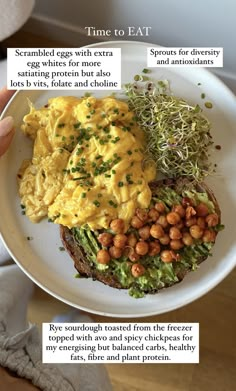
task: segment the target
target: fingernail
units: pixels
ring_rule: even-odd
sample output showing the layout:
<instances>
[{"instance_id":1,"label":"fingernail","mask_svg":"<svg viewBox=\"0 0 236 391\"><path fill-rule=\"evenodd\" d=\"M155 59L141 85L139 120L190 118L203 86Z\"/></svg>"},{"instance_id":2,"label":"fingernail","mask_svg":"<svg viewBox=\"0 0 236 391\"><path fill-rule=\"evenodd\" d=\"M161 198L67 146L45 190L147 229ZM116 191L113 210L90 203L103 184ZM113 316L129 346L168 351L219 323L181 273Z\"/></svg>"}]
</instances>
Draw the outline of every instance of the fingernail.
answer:
<instances>
[{"instance_id":1,"label":"fingernail","mask_svg":"<svg viewBox=\"0 0 236 391\"><path fill-rule=\"evenodd\" d=\"M11 116L7 116L9 117L6 117L2 120L0 122L0 137L3 137L8 135L12 130L14 126L14 121L12 117Z\"/></svg>"}]
</instances>

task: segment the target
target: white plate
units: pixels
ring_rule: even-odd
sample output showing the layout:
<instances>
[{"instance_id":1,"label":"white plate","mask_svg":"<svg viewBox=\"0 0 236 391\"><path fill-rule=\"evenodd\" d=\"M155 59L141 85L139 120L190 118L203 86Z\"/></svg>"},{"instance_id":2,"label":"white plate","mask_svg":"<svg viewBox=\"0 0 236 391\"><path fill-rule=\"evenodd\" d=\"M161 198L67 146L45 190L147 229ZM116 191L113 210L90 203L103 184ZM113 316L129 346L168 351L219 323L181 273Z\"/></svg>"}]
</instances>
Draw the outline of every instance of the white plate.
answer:
<instances>
[{"instance_id":1,"label":"white plate","mask_svg":"<svg viewBox=\"0 0 236 391\"><path fill-rule=\"evenodd\" d=\"M121 291L105 286L101 283L90 280L74 278L75 272L72 261L66 252L59 252L60 242L58 226L44 221L38 224L32 224L26 217L21 214L20 200L17 194L16 173L23 159L31 156L31 143L21 133L19 129L23 116L28 111L27 96L38 107L46 103L49 97L61 95L73 95L80 96L85 92L77 91L19 91L8 105L3 116L13 115L18 129L12 145L8 153L1 159L0 170L0 231L7 247L13 257L26 274L40 286L55 297L73 306L95 313L119 317L137 317L153 315L169 311L187 304L203 295L219 283L233 268L236 262L235 220L236 196L235 166L236 146L236 134L235 130L236 116L236 99L223 83L210 73L203 69L197 68L178 68L169 70L164 68L153 68L152 74L157 79L169 79L173 93L182 97L193 103L198 103L203 107L201 93L205 93L208 100L213 103L213 109L204 109L213 126L212 133L215 143L221 145L222 149L214 152L213 159L218 165L218 175L207 182L212 188L218 200L222 210L222 221L226 227L218 236L213 256L203 263L198 271L189 274L182 283L154 295L148 295L142 299L134 299L129 297L127 291ZM144 43L123 41L104 43L91 46L104 47L122 47L122 82L132 81L134 75L141 72L146 65L146 48L151 45ZM31 241L27 241L27 236L34 237Z\"/></svg>"}]
</instances>

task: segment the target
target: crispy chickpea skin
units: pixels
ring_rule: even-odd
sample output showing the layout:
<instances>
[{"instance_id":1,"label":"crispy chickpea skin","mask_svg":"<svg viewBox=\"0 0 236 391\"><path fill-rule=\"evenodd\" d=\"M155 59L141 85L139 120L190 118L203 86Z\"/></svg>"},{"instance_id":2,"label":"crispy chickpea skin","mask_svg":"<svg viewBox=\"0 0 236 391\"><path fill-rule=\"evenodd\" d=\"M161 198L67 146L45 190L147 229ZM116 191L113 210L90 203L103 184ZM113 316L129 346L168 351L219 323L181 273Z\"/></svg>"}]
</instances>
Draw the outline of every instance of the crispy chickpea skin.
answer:
<instances>
[{"instance_id":1,"label":"crispy chickpea skin","mask_svg":"<svg viewBox=\"0 0 236 391\"><path fill-rule=\"evenodd\" d=\"M209 211L208 206L205 204L201 202L202 203L199 203L196 207L197 216L202 217L206 217L208 215Z\"/></svg>"},{"instance_id":2,"label":"crispy chickpea skin","mask_svg":"<svg viewBox=\"0 0 236 391\"><path fill-rule=\"evenodd\" d=\"M186 220L185 224L187 227L191 227L192 225L196 225L197 223L197 218L195 217L191 217L190 219Z\"/></svg>"},{"instance_id":3,"label":"crispy chickpea skin","mask_svg":"<svg viewBox=\"0 0 236 391\"><path fill-rule=\"evenodd\" d=\"M141 227L138 231L140 238L141 238L145 240L147 240L150 236L150 228L147 224L146 226Z\"/></svg>"},{"instance_id":4,"label":"crispy chickpea skin","mask_svg":"<svg viewBox=\"0 0 236 391\"><path fill-rule=\"evenodd\" d=\"M209 228L210 227L215 227L219 222L219 218L217 214L215 213L211 213L213 214L209 214L206 218L206 222Z\"/></svg>"},{"instance_id":5,"label":"crispy chickpea skin","mask_svg":"<svg viewBox=\"0 0 236 391\"><path fill-rule=\"evenodd\" d=\"M180 215L176 212L169 212L166 216L167 222L171 225L175 225L179 223L181 219Z\"/></svg>"},{"instance_id":6,"label":"crispy chickpea skin","mask_svg":"<svg viewBox=\"0 0 236 391\"><path fill-rule=\"evenodd\" d=\"M137 216L134 216L131 221L131 225L132 227L137 229L141 228L144 224L144 222L140 220Z\"/></svg>"},{"instance_id":7,"label":"crispy chickpea skin","mask_svg":"<svg viewBox=\"0 0 236 391\"><path fill-rule=\"evenodd\" d=\"M115 219L111 221L110 226L111 229L114 233L119 234L124 233L125 227L124 221L121 219Z\"/></svg>"},{"instance_id":8,"label":"crispy chickpea skin","mask_svg":"<svg viewBox=\"0 0 236 391\"><path fill-rule=\"evenodd\" d=\"M127 240L127 236L124 234L118 234L114 236L113 240L114 246L119 248L122 249L125 247Z\"/></svg>"},{"instance_id":9,"label":"crispy chickpea skin","mask_svg":"<svg viewBox=\"0 0 236 391\"><path fill-rule=\"evenodd\" d=\"M167 228L169 225L168 220L167 222L166 216L162 215L160 215L160 216L156 222L156 223L160 225L164 228Z\"/></svg>"},{"instance_id":10,"label":"crispy chickpea skin","mask_svg":"<svg viewBox=\"0 0 236 391\"><path fill-rule=\"evenodd\" d=\"M216 232L211 230L205 230L202 237L203 242L207 243L210 242L215 242L216 234Z\"/></svg>"},{"instance_id":11,"label":"crispy chickpea skin","mask_svg":"<svg viewBox=\"0 0 236 391\"><path fill-rule=\"evenodd\" d=\"M191 236L195 239L200 239L203 235L204 230L201 227L197 225L192 225L190 228L190 232Z\"/></svg>"},{"instance_id":12,"label":"crispy chickpea skin","mask_svg":"<svg viewBox=\"0 0 236 391\"><path fill-rule=\"evenodd\" d=\"M98 263L104 264L108 264L110 261L110 255L108 251L104 249L102 249L98 251L96 258Z\"/></svg>"},{"instance_id":13,"label":"crispy chickpea skin","mask_svg":"<svg viewBox=\"0 0 236 391\"><path fill-rule=\"evenodd\" d=\"M140 255L138 254L133 250L132 249L129 253L128 258L129 256L130 261L135 262L136 262L140 259Z\"/></svg>"},{"instance_id":14,"label":"crispy chickpea skin","mask_svg":"<svg viewBox=\"0 0 236 391\"><path fill-rule=\"evenodd\" d=\"M163 234L165 235L160 238L159 239L160 243L163 245L168 245L170 242L170 238L168 234Z\"/></svg>"},{"instance_id":15,"label":"crispy chickpea skin","mask_svg":"<svg viewBox=\"0 0 236 391\"><path fill-rule=\"evenodd\" d=\"M142 256L147 254L149 250L149 246L147 242L143 241L141 241L136 244L135 249L136 253Z\"/></svg>"},{"instance_id":16,"label":"crispy chickpea skin","mask_svg":"<svg viewBox=\"0 0 236 391\"><path fill-rule=\"evenodd\" d=\"M170 238L174 240L179 239L183 238L182 237L182 235L181 231L176 227L174 226L170 228L169 233Z\"/></svg>"},{"instance_id":17,"label":"crispy chickpea skin","mask_svg":"<svg viewBox=\"0 0 236 391\"><path fill-rule=\"evenodd\" d=\"M145 272L146 271L143 265L142 265L138 263L134 263L136 264L132 265L131 271L132 275L136 278L142 276Z\"/></svg>"},{"instance_id":18,"label":"crispy chickpea skin","mask_svg":"<svg viewBox=\"0 0 236 391\"><path fill-rule=\"evenodd\" d=\"M160 253L161 248L160 245L158 241L153 241L149 243L149 250L148 255L153 256L154 256Z\"/></svg>"},{"instance_id":19,"label":"crispy chickpea skin","mask_svg":"<svg viewBox=\"0 0 236 391\"><path fill-rule=\"evenodd\" d=\"M128 235L127 240L127 245L131 247L135 247L136 243L137 243L137 239L135 235L132 233Z\"/></svg>"},{"instance_id":20,"label":"crispy chickpea skin","mask_svg":"<svg viewBox=\"0 0 236 391\"><path fill-rule=\"evenodd\" d=\"M184 245L189 246L191 246L193 243L193 238L190 234L189 232L184 232L183 235L182 240L184 244Z\"/></svg>"},{"instance_id":21,"label":"crispy chickpea skin","mask_svg":"<svg viewBox=\"0 0 236 391\"><path fill-rule=\"evenodd\" d=\"M148 214L149 218L154 222L159 218L159 213L155 208L151 208Z\"/></svg>"},{"instance_id":22,"label":"crispy chickpea skin","mask_svg":"<svg viewBox=\"0 0 236 391\"><path fill-rule=\"evenodd\" d=\"M110 245L111 245L111 244L113 240L113 235L109 233L102 233L100 234L99 234L98 238L98 242L102 244L102 246L106 247Z\"/></svg>"},{"instance_id":23,"label":"crispy chickpea skin","mask_svg":"<svg viewBox=\"0 0 236 391\"><path fill-rule=\"evenodd\" d=\"M185 217L185 209L182 205L178 204L179 205L174 205L172 208L172 212L175 212L179 214L182 218Z\"/></svg>"},{"instance_id":24,"label":"crispy chickpea skin","mask_svg":"<svg viewBox=\"0 0 236 391\"><path fill-rule=\"evenodd\" d=\"M172 251L168 250L163 250L160 255L162 261L166 263L172 262L174 260L173 253Z\"/></svg>"},{"instance_id":25,"label":"crispy chickpea skin","mask_svg":"<svg viewBox=\"0 0 236 391\"><path fill-rule=\"evenodd\" d=\"M171 240L170 243L170 248L174 250L178 250L182 248L184 245L182 241L178 239L174 240Z\"/></svg>"},{"instance_id":26,"label":"crispy chickpea skin","mask_svg":"<svg viewBox=\"0 0 236 391\"><path fill-rule=\"evenodd\" d=\"M111 257L112 258L117 259L121 257L122 255L122 250L123 249L113 246L109 248L109 253Z\"/></svg>"},{"instance_id":27,"label":"crispy chickpea skin","mask_svg":"<svg viewBox=\"0 0 236 391\"><path fill-rule=\"evenodd\" d=\"M164 203L160 202L159 202L155 204L155 209L160 213L165 213L166 209Z\"/></svg>"},{"instance_id":28,"label":"crispy chickpea skin","mask_svg":"<svg viewBox=\"0 0 236 391\"><path fill-rule=\"evenodd\" d=\"M196 215L197 212L196 211L192 206L188 206L186 209L186 219L189 219Z\"/></svg>"},{"instance_id":29,"label":"crispy chickpea skin","mask_svg":"<svg viewBox=\"0 0 236 391\"><path fill-rule=\"evenodd\" d=\"M159 224L153 224L151 227L150 231L150 235L156 239L158 239L164 236L164 234L165 234L163 229L161 225Z\"/></svg>"},{"instance_id":30,"label":"crispy chickpea skin","mask_svg":"<svg viewBox=\"0 0 236 391\"><path fill-rule=\"evenodd\" d=\"M205 228L206 226L206 222L204 217L198 217L197 220L197 226L198 224L201 228Z\"/></svg>"},{"instance_id":31,"label":"crispy chickpea skin","mask_svg":"<svg viewBox=\"0 0 236 391\"><path fill-rule=\"evenodd\" d=\"M146 222L148 219L148 213L145 209L137 208L136 210L136 214L139 219L143 222Z\"/></svg>"}]
</instances>

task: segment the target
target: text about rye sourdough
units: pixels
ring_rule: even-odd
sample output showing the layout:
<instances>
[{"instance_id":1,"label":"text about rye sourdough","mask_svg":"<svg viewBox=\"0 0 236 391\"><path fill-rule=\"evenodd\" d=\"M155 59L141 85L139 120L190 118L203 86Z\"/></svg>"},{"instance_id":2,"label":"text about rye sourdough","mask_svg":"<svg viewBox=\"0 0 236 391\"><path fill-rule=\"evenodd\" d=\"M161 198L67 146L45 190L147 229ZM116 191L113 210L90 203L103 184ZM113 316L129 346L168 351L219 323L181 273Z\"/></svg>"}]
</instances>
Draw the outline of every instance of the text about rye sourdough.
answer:
<instances>
[{"instance_id":1,"label":"text about rye sourdough","mask_svg":"<svg viewBox=\"0 0 236 391\"><path fill-rule=\"evenodd\" d=\"M59 323L43 323L43 363L163 363L199 363L199 323Z\"/></svg>"},{"instance_id":2,"label":"text about rye sourdough","mask_svg":"<svg viewBox=\"0 0 236 391\"><path fill-rule=\"evenodd\" d=\"M7 76L7 85L8 89L36 90L49 89L54 90L58 89L63 90L75 89L92 90L116 90L121 89L121 48L66 48L53 48L49 49L43 48L32 49L26 48L10 48L8 51Z\"/></svg>"}]
</instances>

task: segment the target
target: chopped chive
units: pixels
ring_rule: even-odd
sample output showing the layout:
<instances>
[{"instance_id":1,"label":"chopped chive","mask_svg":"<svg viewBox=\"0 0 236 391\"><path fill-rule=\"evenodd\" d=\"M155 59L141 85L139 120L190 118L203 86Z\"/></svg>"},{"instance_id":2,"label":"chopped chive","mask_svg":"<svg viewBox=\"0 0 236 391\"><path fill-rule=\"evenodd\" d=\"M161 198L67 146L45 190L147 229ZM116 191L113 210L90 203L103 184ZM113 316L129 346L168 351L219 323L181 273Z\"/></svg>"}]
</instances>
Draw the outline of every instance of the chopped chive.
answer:
<instances>
[{"instance_id":1,"label":"chopped chive","mask_svg":"<svg viewBox=\"0 0 236 391\"><path fill-rule=\"evenodd\" d=\"M101 198L102 196L101 192L100 194L99 192L97 195L98 198Z\"/></svg>"},{"instance_id":2,"label":"chopped chive","mask_svg":"<svg viewBox=\"0 0 236 391\"><path fill-rule=\"evenodd\" d=\"M86 198L86 193L84 192L82 193L81 194L81 198Z\"/></svg>"},{"instance_id":3,"label":"chopped chive","mask_svg":"<svg viewBox=\"0 0 236 391\"><path fill-rule=\"evenodd\" d=\"M113 169L111 170L112 174L116 174L116 171Z\"/></svg>"},{"instance_id":4,"label":"chopped chive","mask_svg":"<svg viewBox=\"0 0 236 391\"><path fill-rule=\"evenodd\" d=\"M25 205L21 204L20 207L23 209L25 209Z\"/></svg>"},{"instance_id":5,"label":"chopped chive","mask_svg":"<svg viewBox=\"0 0 236 391\"><path fill-rule=\"evenodd\" d=\"M59 124L58 123L58 128L62 128L66 125L63 123Z\"/></svg>"},{"instance_id":6,"label":"chopped chive","mask_svg":"<svg viewBox=\"0 0 236 391\"><path fill-rule=\"evenodd\" d=\"M61 251L65 251L65 248L63 247L59 247L60 252Z\"/></svg>"},{"instance_id":7,"label":"chopped chive","mask_svg":"<svg viewBox=\"0 0 236 391\"><path fill-rule=\"evenodd\" d=\"M205 102L205 107L209 109L211 109L213 106L214 105L210 102Z\"/></svg>"},{"instance_id":8,"label":"chopped chive","mask_svg":"<svg viewBox=\"0 0 236 391\"><path fill-rule=\"evenodd\" d=\"M97 207L101 206L100 205L100 202L96 200L92 202L94 203L93 204Z\"/></svg>"},{"instance_id":9,"label":"chopped chive","mask_svg":"<svg viewBox=\"0 0 236 391\"><path fill-rule=\"evenodd\" d=\"M127 153L128 155L132 155L132 151L130 150L128 150Z\"/></svg>"},{"instance_id":10,"label":"chopped chive","mask_svg":"<svg viewBox=\"0 0 236 391\"><path fill-rule=\"evenodd\" d=\"M205 93L202 93L201 96L202 99L205 99L205 95L206 97Z\"/></svg>"},{"instance_id":11,"label":"chopped chive","mask_svg":"<svg viewBox=\"0 0 236 391\"><path fill-rule=\"evenodd\" d=\"M145 67L142 71L144 73L146 73L144 74L150 73L150 70L146 68Z\"/></svg>"},{"instance_id":12,"label":"chopped chive","mask_svg":"<svg viewBox=\"0 0 236 391\"><path fill-rule=\"evenodd\" d=\"M75 129L79 128L81 126L81 122L79 122L73 125Z\"/></svg>"},{"instance_id":13,"label":"chopped chive","mask_svg":"<svg viewBox=\"0 0 236 391\"><path fill-rule=\"evenodd\" d=\"M119 182L118 183L118 187L123 187L124 183L121 181Z\"/></svg>"}]
</instances>

